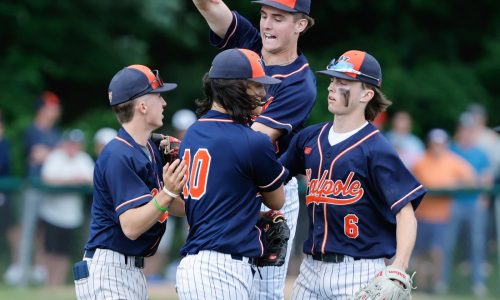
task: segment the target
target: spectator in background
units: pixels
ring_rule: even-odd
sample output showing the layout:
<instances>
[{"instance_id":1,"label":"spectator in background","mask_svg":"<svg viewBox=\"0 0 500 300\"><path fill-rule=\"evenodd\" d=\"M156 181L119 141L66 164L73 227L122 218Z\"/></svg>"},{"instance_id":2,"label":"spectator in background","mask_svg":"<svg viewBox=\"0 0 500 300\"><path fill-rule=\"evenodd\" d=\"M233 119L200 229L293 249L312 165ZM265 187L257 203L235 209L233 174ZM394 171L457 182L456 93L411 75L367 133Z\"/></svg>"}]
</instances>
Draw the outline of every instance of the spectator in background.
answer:
<instances>
[{"instance_id":1,"label":"spectator in background","mask_svg":"<svg viewBox=\"0 0 500 300\"><path fill-rule=\"evenodd\" d=\"M392 117L391 129L385 134L390 143L391 143L398 153L401 159L407 168L411 169L413 165L420 157L423 153L425 149L423 142L416 135L412 134L412 119L409 113L405 111L399 111Z\"/></svg>"},{"instance_id":2,"label":"spectator in background","mask_svg":"<svg viewBox=\"0 0 500 300\"><path fill-rule=\"evenodd\" d=\"M451 200L450 196L433 195L431 190L422 202L416 212L418 227L417 237L414 251L416 278L416 283L420 289L436 292L436 283L441 281L446 245L445 240L447 228L451 213ZM469 185L474 185L474 172L471 166L463 159L448 149L448 135L443 129L434 129L429 132L427 142L427 149L419 160L414 163L413 172L417 179L428 189L449 189Z\"/></svg>"},{"instance_id":3,"label":"spectator in background","mask_svg":"<svg viewBox=\"0 0 500 300\"><path fill-rule=\"evenodd\" d=\"M173 114L172 119L172 128L173 128L175 132L174 136L181 140L184 136L185 133L190 126L197 121L197 119L196 114L192 111L188 109L180 109Z\"/></svg>"},{"instance_id":4,"label":"spectator in background","mask_svg":"<svg viewBox=\"0 0 500 300\"><path fill-rule=\"evenodd\" d=\"M13 211L11 200L8 192L0 190L0 232L2 236L6 236L8 245L11 249L11 254L14 254L13 245L15 241L13 239L12 233L14 222L12 215ZM5 126L3 116L0 111L0 179L11 176L10 144L4 134L5 132Z\"/></svg>"},{"instance_id":5,"label":"spectator in background","mask_svg":"<svg viewBox=\"0 0 500 300\"><path fill-rule=\"evenodd\" d=\"M61 110L59 97L54 93L46 90L36 102L36 115L33 124L26 130L25 137L25 151L27 155L28 172L28 176L39 178L42 165L48 155L57 144L60 138L60 131L54 126L61 116Z\"/></svg>"},{"instance_id":6,"label":"spectator in background","mask_svg":"<svg viewBox=\"0 0 500 300\"><path fill-rule=\"evenodd\" d=\"M486 252L486 226L487 222L489 201L485 194L479 193L462 193L454 195L451 212L451 219L446 236L447 240L447 249L445 258L444 273L442 278L442 282L438 282L438 292L445 293L448 291L448 286L453 263L453 255L458 236L460 231L461 225L467 225L466 227L469 231L469 241L464 241L462 236L460 248L464 249L470 247L468 252L471 271L472 292L477 296L483 296L488 292L485 283L485 274L483 268ZM493 180L490 163L486 154L482 149L475 145L474 126L473 116L469 113L465 113L460 116L459 124L455 136L455 140L451 147L452 151L467 161L473 168L476 174L475 183L476 187L491 187Z\"/></svg>"},{"instance_id":7,"label":"spectator in background","mask_svg":"<svg viewBox=\"0 0 500 300\"><path fill-rule=\"evenodd\" d=\"M94 153L95 157L98 157L106 144L116 137L117 133L116 129L104 127L95 132L94 139Z\"/></svg>"},{"instance_id":8,"label":"spectator in background","mask_svg":"<svg viewBox=\"0 0 500 300\"><path fill-rule=\"evenodd\" d=\"M40 217L45 233L44 247L45 251L45 260L48 273L47 284L51 286L60 286L65 284L67 275L69 269L72 250L78 245L78 231L84 222L83 202L85 196L80 192L61 192L51 193L42 199L40 207ZM43 164L41 172L43 181L48 185L68 187L78 187L92 184L94 163L91 157L84 150L84 133L77 128L64 133L60 146L51 152Z\"/></svg>"},{"instance_id":9,"label":"spectator in background","mask_svg":"<svg viewBox=\"0 0 500 300\"><path fill-rule=\"evenodd\" d=\"M378 129L382 131L383 131L387 121L387 112L385 111L380 113L379 113L372 122L373 125Z\"/></svg>"},{"instance_id":10,"label":"spectator in background","mask_svg":"<svg viewBox=\"0 0 500 300\"><path fill-rule=\"evenodd\" d=\"M485 109L482 105L476 104L471 104L466 111L472 115L474 122L474 134L476 137L475 141L477 145L485 151L488 156L490 162L492 166L492 170L493 174L500 176L500 138L493 129L487 127L487 114Z\"/></svg>"},{"instance_id":11,"label":"spectator in background","mask_svg":"<svg viewBox=\"0 0 500 300\"><path fill-rule=\"evenodd\" d=\"M160 283L164 281L175 283L175 279L176 269L180 261L179 257L172 257L172 246L174 241L175 231L181 231L182 235L182 240L185 241L188 233L188 227L186 219L173 216L169 216L168 225L158 247L157 253L153 256L145 258L146 260L144 271L150 284ZM191 125L197 121L196 113L188 109L180 109L173 114L172 121L173 136L181 140L183 138L186 131ZM161 274L164 269L166 261L171 260L171 262L167 268L165 268L164 276ZM178 229L180 225L182 228Z\"/></svg>"},{"instance_id":12,"label":"spectator in background","mask_svg":"<svg viewBox=\"0 0 500 300\"><path fill-rule=\"evenodd\" d=\"M33 123L26 129L24 139L24 149L27 167L27 174L30 179L35 180L40 180L41 176L40 172L43 163L50 152L58 143L60 136L60 132L55 126L61 115L60 99L56 94L50 91L44 91L35 102L36 112ZM22 274L21 267L19 263L19 246L21 235L21 227L18 223L12 230L12 238L13 242L12 255L13 259L4 276L5 281L10 284L16 284L20 282ZM35 235L35 265L30 273L31 279L39 284L45 281L47 272L42 263L44 254L42 249L43 233L37 228L38 232ZM29 197L40 199L44 196L42 192L35 189L31 188L26 190L24 195L25 199Z\"/></svg>"}]
</instances>

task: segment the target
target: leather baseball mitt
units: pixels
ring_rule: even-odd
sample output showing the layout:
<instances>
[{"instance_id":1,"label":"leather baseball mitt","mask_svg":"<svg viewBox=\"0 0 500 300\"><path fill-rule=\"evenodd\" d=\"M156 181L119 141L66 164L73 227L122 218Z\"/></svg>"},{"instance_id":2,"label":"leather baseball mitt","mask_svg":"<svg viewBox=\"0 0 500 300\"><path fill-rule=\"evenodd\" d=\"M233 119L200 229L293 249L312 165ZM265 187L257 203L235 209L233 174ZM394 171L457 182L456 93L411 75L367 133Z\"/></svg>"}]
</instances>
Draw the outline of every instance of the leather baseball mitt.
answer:
<instances>
[{"instance_id":1,"label":"leather baseball mitt","mask_svg":"<svg viewBox=\"0 0 500 300\"><path fill-rule=\"evenodd\" d=\"M280 266L284 264L286 256L288 242L290 234L290 231L284 216L280 211L274 210L270 210L262 215L256 225L261 229L261 240L264 246L264 252L263 256L257 259L257 266Z\"/></svg>"},{"instance_id":2,"label":"leather baseball mitt","mask_svg":"<svg viewBox=\"0 0 500 300\"><path fill-rule=\"evenodd\" d=\"M354 299L357 300L377 300L381 299L388 300L410 300L414 274L411 276L404 271L395 267L389 266L377 273L374 279L373 279L364 287L355 294Z\"/></svg>"},{"instance_id":3,"label":"leather baseball mitt","mask_svg":"<svg viewBox=\"0 0 500 300\"><path fill-rule=\"evenodd\" d=\"M151 138L162 154L164 159L164 163L171 163L180 156L177 154L179 153L179 149L181 141L174 137L156 133L151 134Z\"/></svg>"}]
</instances>

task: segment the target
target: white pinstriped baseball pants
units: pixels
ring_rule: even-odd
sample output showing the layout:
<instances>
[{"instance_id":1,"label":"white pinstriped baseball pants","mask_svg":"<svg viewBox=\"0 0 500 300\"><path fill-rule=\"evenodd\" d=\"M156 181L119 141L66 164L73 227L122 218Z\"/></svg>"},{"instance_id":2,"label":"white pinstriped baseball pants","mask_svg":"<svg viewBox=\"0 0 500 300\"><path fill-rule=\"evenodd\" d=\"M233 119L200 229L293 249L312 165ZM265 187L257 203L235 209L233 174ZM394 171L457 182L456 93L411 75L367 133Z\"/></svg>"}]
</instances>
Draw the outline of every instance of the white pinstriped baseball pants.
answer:
<instances>
[{"instance_id":1,"label":"white pinstriped baseball pants","mask_svg":"<svg viewBox=\"0 0 500 300\"><path fill-rule=\"evenodd\" d=\"M242 257L240 260L232 258L230 254L226 254L214 251L200 251L198 254L185 256L181 261L177 269L176 278L176 289L179 299L193 300L218 299L233 299L244 300L249 299L253 276L252 272L252 268L248 261L249 257Z\"/></svg>"},{"instance_id":2,"label":"white pinstriped baseball pants","mask_svg":"<svg viewBox=\"0 0 500 300\"><path fill-rule=\"evenodd\" d=\"M84 258L88 265L89 277L74 281L75 285L77 299L114 300L135 299L139 300L148 299L147 284L145 276L141 269L134 266L134 257L128 257L126 264L124 255L115 251L104 249L96 249L93 258Z\"/></svg>"},{"instance_id":3,"label":"white pinstriped baseball pants","mask_svg":"<svg viewBox=\"0 0 500 300\"><path fill-rule=\"evenodd\" d=\"M254 276L254 281L251 299L256 299L260 300L269 299L284 299L284 293L285 280L287 272L288 265L295 235L299 209L298 183L296 178L292 178L284 188L285 190L285 203L283 207L280 211L285 215L290 231L290 238L288 242L286 259L284 264L279 267L263 267L259 268L260 274L257 271ZM270 210L263 204L261 210L264 211Z\"/></svg>"},{"instance_id":4,"label":"white pinstriped baseball pants","mask_svg":"<svg viewBox=\"0 0 500 300\"><path fill-rule=\"evenodd\" d=\"M340 263L332 263L313 260L311 255L307 255L300 266L300 273L295 282L293 289L292 300L325 299L348 300L363 286L367 284L375 275L379 271L385 268L385 264L384 259L363 259L355 260L351 257L345 255L344 262Z\"/></svg>"}]
</instances>

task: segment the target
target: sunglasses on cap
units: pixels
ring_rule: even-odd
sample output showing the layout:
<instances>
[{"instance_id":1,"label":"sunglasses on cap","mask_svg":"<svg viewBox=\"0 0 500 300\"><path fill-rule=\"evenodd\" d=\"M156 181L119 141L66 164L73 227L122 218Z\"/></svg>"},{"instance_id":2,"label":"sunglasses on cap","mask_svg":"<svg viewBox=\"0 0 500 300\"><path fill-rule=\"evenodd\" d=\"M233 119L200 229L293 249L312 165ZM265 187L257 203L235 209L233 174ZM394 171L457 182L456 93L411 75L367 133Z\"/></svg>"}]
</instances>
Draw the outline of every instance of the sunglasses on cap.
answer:
<instances>
[{"instance_id":1,"label":"sunglasses on cap","mask_svg":"<svg viewBox=\"0 0 500 300\"><path fill-rule=\"evenodd\" d=\"M142 90L131 98L130 100L132 100L146 94L150 92L154 92L154 90L158 88L163 86L164 84L163 80L161 78L158 70L151 70L151 71L154 75L155 76L153 80L149 82L149 84Z\"/></svg>"},{"instance_id":2,"label":"sunglasses on cap","mask_svg":"<svg viewBox=\"0 0 500 300\"><path fill-rule=\"evenodd\" d=\"M327 66L327 70L339 72L344 73L351 73L371 79L372 79L378 82L381 80L377 78L366 74L354 69L354 65L344 60L339 60L333 59Z\"/></svg>"}]
</instances>

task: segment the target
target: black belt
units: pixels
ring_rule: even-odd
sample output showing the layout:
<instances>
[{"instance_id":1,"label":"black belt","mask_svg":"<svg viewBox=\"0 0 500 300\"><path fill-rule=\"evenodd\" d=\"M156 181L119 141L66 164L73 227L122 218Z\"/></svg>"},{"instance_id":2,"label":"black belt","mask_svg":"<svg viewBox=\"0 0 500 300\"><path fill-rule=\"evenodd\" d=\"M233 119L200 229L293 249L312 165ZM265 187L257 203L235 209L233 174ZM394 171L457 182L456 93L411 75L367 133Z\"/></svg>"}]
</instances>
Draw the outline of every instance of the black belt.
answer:
<instances>
[{"instance_id":1,"label":"black belt","mask_svg":"<svg viewBox=\"0 0 500 300\"><path fill-rule=\"evenodd\" d=\"M232 254L231 253L231 258L235 260L243 261L243 257L242 255ZM257 263L257 258L249 258L248 263L254 265L258 264Z\"/></svg>"},{"instance_id":2,"label":"black belt","mask_svg":"<svg viewBox=\"0 0 500 300\"><path fill-rule=\"evenodd\" d=\"M339 263L344 262L345 256L346 255L334 253L325 253L327 254L320 253L316 253L318 254L313 254L311 255L313 260L321 261L325 262L334 263ZM353 258L356 260L359 260L355 258Z\"/></svg>"},{"instance_id":3,"label":"black belt","mask_svg":"<svg viewBox=\"0 0 500 300\"><path fill-rule=\"evenodd\" d=\"M237 254L230 254L231 258L235 260L243 261L243 258L244 256ZM254 265L258 264L257 263L257 258L248 258L248 263ZM186 255L197 255L198 253L197 251L196 253L191 253Z\"/></svg>"},{"instance_id":4,"label":"black belt","mask_svg":"<svg viewBox=\"0 0 500 300\"><path fill-rule=\"evenodd\" d=\"M142 256L130 256L135 258L134 261L134 266L138 268L143 269L144 267L144 257ZM86 250L83 257L92 259L95 253L95 249L91 249L93 250ZM122 254L123 255L124 255L125 260L125 264L128 264L128 260L129 256Z\"/></svg>"}]
</instances>

